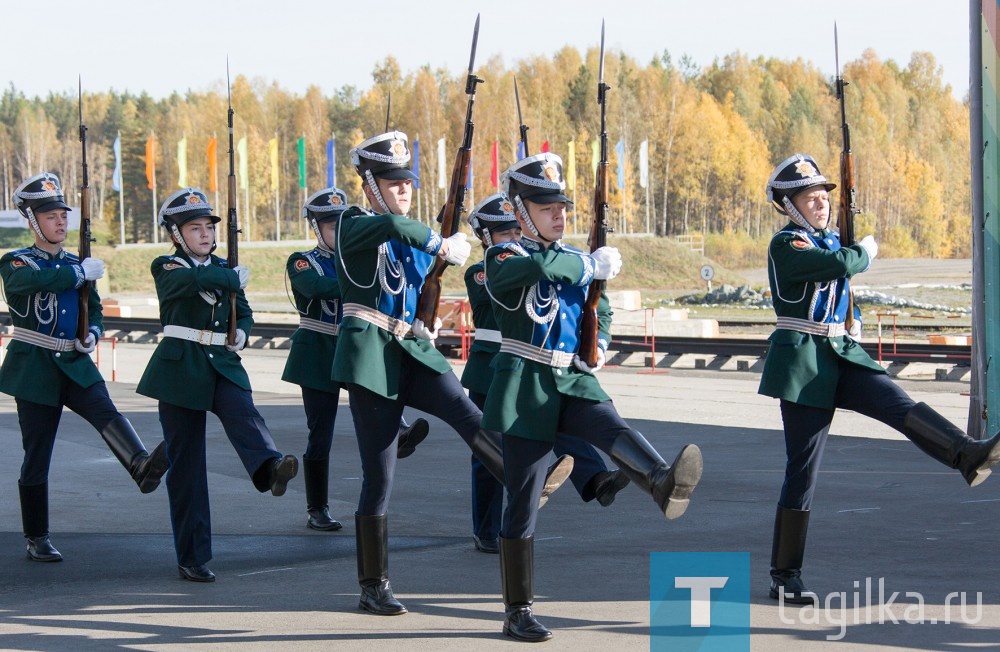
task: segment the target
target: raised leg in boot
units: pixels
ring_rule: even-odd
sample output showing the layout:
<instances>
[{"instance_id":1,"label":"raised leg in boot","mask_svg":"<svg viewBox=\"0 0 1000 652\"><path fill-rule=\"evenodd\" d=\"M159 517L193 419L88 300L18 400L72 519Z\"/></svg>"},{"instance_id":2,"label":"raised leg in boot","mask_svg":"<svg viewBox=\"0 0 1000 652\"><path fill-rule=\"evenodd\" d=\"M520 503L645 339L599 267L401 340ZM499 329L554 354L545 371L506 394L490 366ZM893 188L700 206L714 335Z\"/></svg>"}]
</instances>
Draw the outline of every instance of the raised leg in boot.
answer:
<instances>
[{"instance_id":1,"label":"raised leg in boot","mask_svg":"<svg viewBox=\"0 0 1000 652\"><path fill-rule=\"evenodd\" d=\"M475 433L470 443L470 447L483 466L500 482L504 483L504 466L500 434L495 432L481 429ZM557 490L569 477L573 468L573 457L566 455L561 455L548 469L538 506L544 506L549 496Z\"/></svg>"},{"instance_id":2,"label":"raised leg in boot","mask_svg":"<svg viewBox=\"0 0 1000 652\"><path fill-rule=\"evenodd\" d=\"M329 459L315 460L302 458L307 504L307 527L320 531L336 531L342 529L342 524L330 515L328 504L328 489Z\"/></svg>"},{"instance_id":3,"label":"raised leg in boot","mask_svg":"<svg viewBox=\"0 0 1000 652\"><path fill-rule=\"evenodd\" d=\"M414 452L416 447L426 438L429 432L429 424L425 419L421 418L416 419L412 425L408 425L404 418L400 419L397 443L397 458L402 459L408 457Z\"/></svg>"},{"instance_id":4,"label":"raised leg in boot","mask_svg":"<svg viewBox=\"0 0 1000 652\"><path fill-rule=\"evenodd\" d=\"M48 520L47 483L35 485L24 485L18 484L21 509L23 530L27 543L27 556L29 560L43 562L62 562L62 556L49 540Z\"/></svg>"},{"instance_id":5,"label":"raised leg in boot","mask_svg":"<svg viewBox=\"0 0 1000 652\"><path fill-rule=\"evenodd\" d=\"M771 562L771 572L770 597L777 600L783 598L784 603L797 604L811 604L817 601L816 594L806 589L801 578L801 573L810 511L784 508L778 505L775 518Z\"/></svg>"},{"instance_id":6,"label":"raised leg in boot","mask_svg":"<svg viewBox=\"0 0 1000 652\"><path fill-rule=\"evenodd\" d=\"M974 440L963 431L923 402L915 404L905 416L903 433L922 450L933 458L952 468L959 469L969 486L976 486L986 479L992 472L992 467L1000 461L1000 435L995 435L987 440Z\"/></svg>"},{"instance_id":7,"label":"raised leg in boot","mask_svg":"<svg viewBox=\"0 0 1000 652\"><path fill-rule=\"evenodd\" d=\"M641 489L651 495L667 519L674 519L683 515L689 505L690 497L701 478L703 467L702 455L697 445L691 444L685 445L672 464L668 465L658 453L639 432L632 430L618 436L611 448L610 455L625 475Z\"/></svg>"},{"instance_id":8,"label":"raised leg in boot","mask_svg":"<svg viewBox=\"0 0 1000 652\"><path fill-rule=\"evenodd\" d=\"M509 539L500 537L500 544L502 591L505 609L504 634L516 640L528 642L541 642L552 639L552 633L539 622L532 613L533 595L533 537L518 539Z\"/></svg>"},{"instance_id":9,"label":"raised leg in boot","mask_svg":"<svg viewBox=\"0 0 1000 652\"><path fill-rule=\"evenodd\" d=\"M386 514L376 515L359 515L355 514L357 558L359 583L362 589L359 604L360 608L377 615L399 615L407 613L406 609L394 596L388 577L388 539Z\"/></svg>"},{"instance_id":10,"label":"raised leg in boot","mask_svg":"<svg viewBox=\"0 0 1000 652\"><path fill-rule=\"evenodd\" d=\"M166 452L165 442L161 441L152 452L148 452L126 416L119 416L107 424L101 431L102 437L117 459L130 474L142 493L150 493L157 488L162 477L169 467L169 463Z\"/></svg>"}]
</instances>

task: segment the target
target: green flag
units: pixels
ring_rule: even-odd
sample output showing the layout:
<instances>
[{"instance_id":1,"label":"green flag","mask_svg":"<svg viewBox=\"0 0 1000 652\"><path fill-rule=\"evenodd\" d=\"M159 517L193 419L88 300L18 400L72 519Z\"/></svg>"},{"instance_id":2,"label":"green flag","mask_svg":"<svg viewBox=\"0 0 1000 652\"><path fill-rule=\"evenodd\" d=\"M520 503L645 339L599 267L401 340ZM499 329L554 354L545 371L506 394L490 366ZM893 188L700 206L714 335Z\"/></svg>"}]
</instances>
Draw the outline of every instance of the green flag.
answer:
<instances>
[{"instance_id":1,"label":"green flag","mask_svg":"<svg viewBox=\"0 0 1000 652\"><path fill-rule=\"evenodd\" d=\"M306 165L305 144L305 140L304 136L298 139L297 144L298 153L299 183L300 188L306 188Z\"/></svg>"}]
</instances>

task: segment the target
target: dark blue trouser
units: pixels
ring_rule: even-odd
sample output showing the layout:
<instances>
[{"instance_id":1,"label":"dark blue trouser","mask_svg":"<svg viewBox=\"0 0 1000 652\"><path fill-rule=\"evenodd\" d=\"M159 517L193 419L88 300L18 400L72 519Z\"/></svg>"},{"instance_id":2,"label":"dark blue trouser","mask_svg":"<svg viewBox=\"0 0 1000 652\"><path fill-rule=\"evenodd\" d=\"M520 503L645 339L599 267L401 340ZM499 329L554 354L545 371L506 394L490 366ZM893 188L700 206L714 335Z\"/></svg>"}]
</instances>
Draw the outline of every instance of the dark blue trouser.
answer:
<instances>
[{"instance_id":1,"label":"dark blue trouser","mask_svg":"<svg viewBox=\"0 0 1000 652\"><path fill-rule=\"evenodd\" d=\"M834 409L827 409L812 407L781 400L780 406L784 428L786 455L785 477L778 504L788 509L809 510L815 492L822 455L836 408L844 408L872 418L902 432L906 415L916 403L886 375L841 360Z\"/></svg>"},{"instance_id":2,"label":"dark blue trouser","mask_svg":"<svg viewBox=\"0 0 1000 652\"><path fill-rule=\"evenodd\" d=\"M57 382L61 383L60 406L45 405L22 399L15 399L24 452L19 481L21 485L29 486L47 483L51 459L58 427L64 406L68 408L83 418L100 433L113 420L122 416L111 400L105 383L101 381L86 388L82 387L60 372Z\"/></svg>"},{"instance_id":3,"label":"dark blue trouser","mask_svg":"<svg viewBox=\"0 0 1000 652\"><path fill-rule=\"evenodd\" d=\"M206 451L206 413L159 401L159 415L170 465L166 478L175 548L179 565L188 566L204 564L212 559L210 509L207 476ZM239 387L224 377L217 375L211 411L218 417L226 434L259 492L269 489L263 474L254 475L266 462L280 458L270 432L252 401L252 393Z\"/></svg>"},{"instance_id":4,"label":"dark blue trouser","mask_svg":"<svg viewBox=\"0 0 1000 652\"><path fill-rule=\"evenodd\" d=\"M339 401L339 388L334 392L329 392L303 387L301 389L308 430L307 446L302 460L320 461L329 459L332 443Z\"/></svg>"},{"instance_id":5,"label":"dark blue trouser","mask_svg":"<svg viewBox=\"0 0 1000 652\"><path fill-rule=\"evenodd\" d=\"M393 481L399 425L404 406L409 406L437 417L453 428L468 445L481 424L482 413L467 396L453 372L439 374L406 355L400 369L400 391L397 399L390 399L375 393L359 385L351 384L347 387L363 471L362 487L357 515L379 515L387 512Z\"/></svg>"},{"instance_id":6,"label":"dark blue trouser","mask_svg":"<svg viewBox=\"0 0 1000 652\"><path fill-rule=\"evenodd\" d=\"M503 441L503 454L508 505L504 513L501 536L508 539L525 538L533 535L537 519L538 504L548 466L548 453L553 447L552 442L533 440L504 434ZM627 423L620 417L611 401L597 402L561 395L561 400L558 432L580 439L609 454L616 439L631 430Z\"/></svg>"}]
</instances>

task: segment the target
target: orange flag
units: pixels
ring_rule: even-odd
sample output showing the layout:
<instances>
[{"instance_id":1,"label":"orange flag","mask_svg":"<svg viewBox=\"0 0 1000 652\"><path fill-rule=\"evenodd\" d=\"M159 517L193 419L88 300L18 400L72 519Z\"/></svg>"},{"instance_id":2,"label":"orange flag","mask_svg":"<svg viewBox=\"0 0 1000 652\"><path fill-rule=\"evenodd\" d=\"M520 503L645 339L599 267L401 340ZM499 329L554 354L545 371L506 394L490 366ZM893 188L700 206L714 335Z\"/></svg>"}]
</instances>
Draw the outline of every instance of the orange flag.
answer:
<instances>
[{"instance_id":1,"label":"orange flag","mask_svg":"<svg viewBox=\"0 0 1000 652\"><path fill-rule=\"evenodd\" d=\"M207 148L208 168L208 184L210 192L217 192L217 175L218 171L217 160L217 138L213 136L209 139Z\"/></svg>"},{"instance_id":2,"label":"orange flag","mask_svg":"<svg viewBox=\"0 0 1000 652\"><path fill-rule=\"evenodd\" d=\"M147 185L150 190L154 190L156 187L155 162L155 136L151 133L146 142L145 153L145 170L147 181Z\"/></svg>"}]
</instances>

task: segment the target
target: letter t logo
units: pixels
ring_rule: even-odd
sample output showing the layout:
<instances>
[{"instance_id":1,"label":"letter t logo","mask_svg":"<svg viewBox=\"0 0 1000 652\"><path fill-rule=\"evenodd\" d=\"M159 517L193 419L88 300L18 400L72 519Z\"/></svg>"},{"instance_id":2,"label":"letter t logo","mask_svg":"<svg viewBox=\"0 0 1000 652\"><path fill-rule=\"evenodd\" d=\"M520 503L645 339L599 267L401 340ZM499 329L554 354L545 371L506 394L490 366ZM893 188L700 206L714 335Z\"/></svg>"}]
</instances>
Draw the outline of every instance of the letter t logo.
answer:
<instances>
[{"instance_id":1,"label":"letter t logo","mask_svg":"<svg viewBox=\"0 0 1000 652\"><path fill-rule=\"evenodd\" d=\"M711 589L725 587L729 577L675 577L675 588L687 588L691 590L691 627L711 627Z\"/></svg>"}]
</instances>

